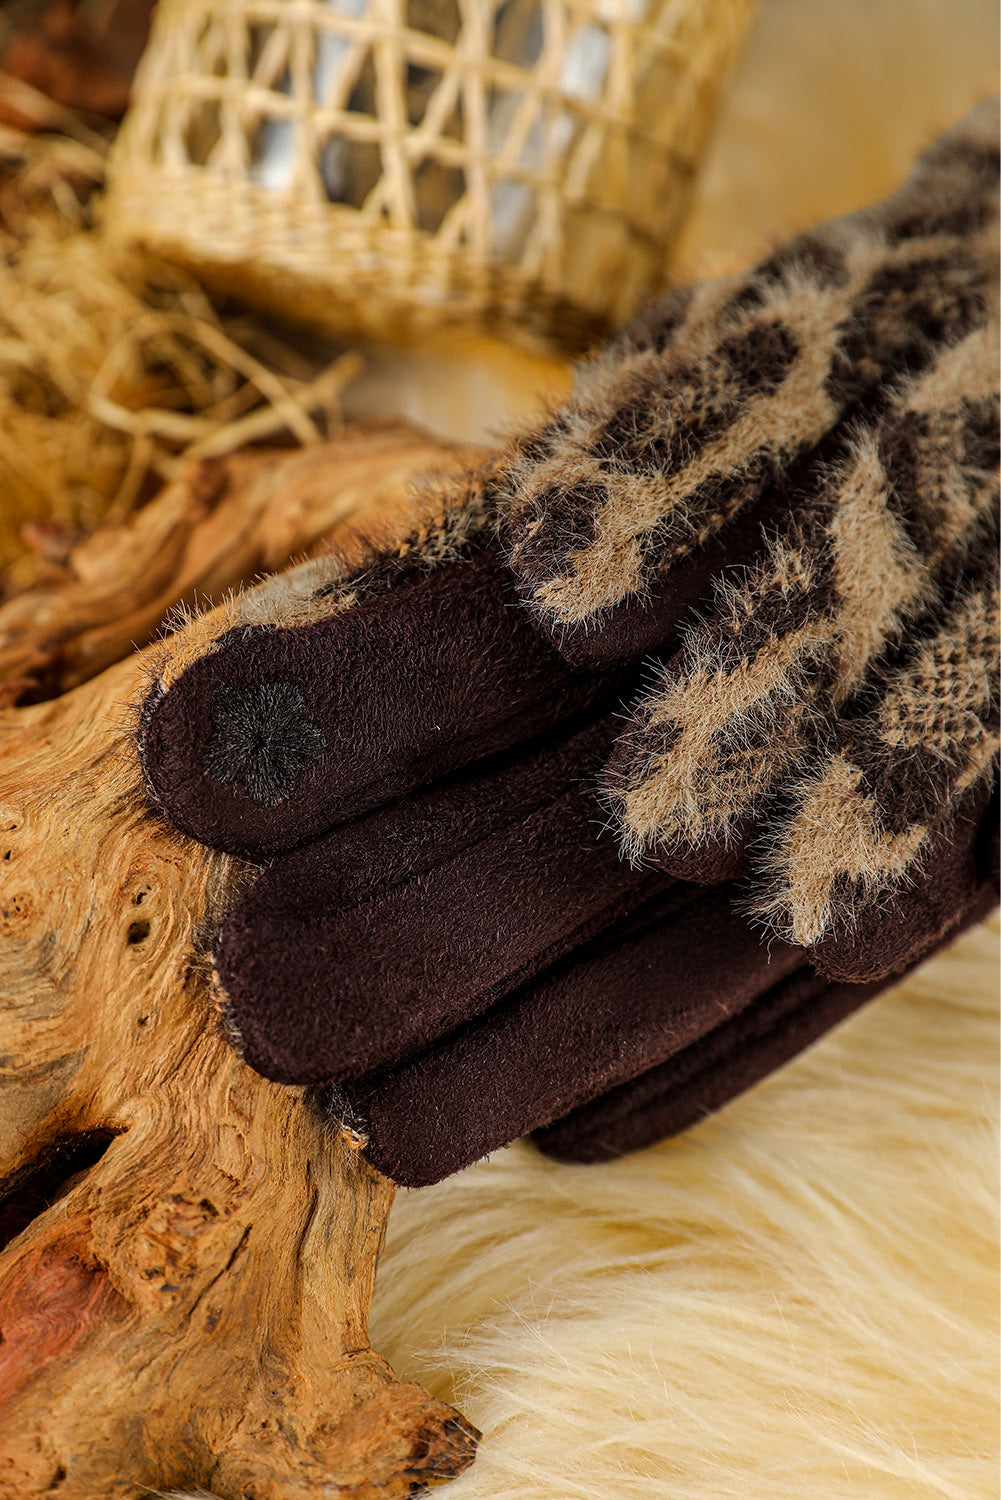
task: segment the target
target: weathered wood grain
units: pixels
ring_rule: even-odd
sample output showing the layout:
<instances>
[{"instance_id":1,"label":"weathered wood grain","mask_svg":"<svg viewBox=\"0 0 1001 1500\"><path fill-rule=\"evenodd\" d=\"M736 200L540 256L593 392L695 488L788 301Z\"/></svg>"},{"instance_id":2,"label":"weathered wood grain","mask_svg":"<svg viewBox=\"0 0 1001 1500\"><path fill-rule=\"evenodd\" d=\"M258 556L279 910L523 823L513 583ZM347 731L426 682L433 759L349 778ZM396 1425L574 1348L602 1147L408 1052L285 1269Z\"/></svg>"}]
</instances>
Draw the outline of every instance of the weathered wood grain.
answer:
<instances>
[{"instance_id":1,"label":"weathered wood grain","mask_svg":"<svg viewBox=\"0 0 1001 1500\"><path fill-rule=\"evenodd\" d=\"M108 526L59 553L43 527L34 528L35 543L42 556L34 585L0 605L0 702L66 691L153 639L172 606L198 606L244 583L325 548L357 549L359 536L391 532L412 515L436 477L472 464L479 450L442 443L400 423L349 428L338 439L295 451L253 450L194 462L156 500L119 525Z\"/></svg>"},{"instance_id":2,"label":"weathered wood grain","mask_svg":"<svg viewBox=\"0 0 1001 1500\"><path fill-rule=\"evenodd\" d=\"M225 606L147 652L137 652L55 699L0 712L0 1175L9 1192L0 1216L10 1238L0 1253L0 1497L4 1500L131 1500L156 1487L203 1485L227 1500L289 1500L309 1496L390 1497L459 1472L473 1457L477 1434L464 1420L416 1385L400 1382L367 1342L368 1307L393 1190L303 1090L272 1085L250 1071L224 1041L212 996L206 956L214 922L248 871L174 833L145 802L130 729L153 667L219 629ZM217 550L212 585L237 583L246 560L299 552L319 537L291 529L280 491L273 488L270 503L245 511L227 571ZM125 529L115 598L161 609L169 584L141 576L149 552ZM75 597L100 659L123 634L103 630L94 585L67 572L65 605ZM370 435L373 493L396 464L396 506L403 511L400 434L386 447ZM462 461L410 434L417 469ZM68 631L59 638L64 673L86 675L79 642ZM172 555L176 594L189 587L191 549L180 544ZM365 489L361 449L353 477Z\"/></svg>"}]
</instances>

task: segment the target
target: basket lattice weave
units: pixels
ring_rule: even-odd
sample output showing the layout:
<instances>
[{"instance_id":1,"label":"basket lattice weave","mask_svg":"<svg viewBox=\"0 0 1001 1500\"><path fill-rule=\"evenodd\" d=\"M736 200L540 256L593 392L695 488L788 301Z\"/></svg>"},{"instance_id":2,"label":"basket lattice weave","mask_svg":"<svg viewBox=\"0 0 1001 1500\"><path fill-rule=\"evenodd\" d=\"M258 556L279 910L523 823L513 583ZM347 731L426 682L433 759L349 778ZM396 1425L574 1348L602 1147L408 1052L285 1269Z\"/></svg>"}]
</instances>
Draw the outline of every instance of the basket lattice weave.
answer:
<instances>
[{"instance_id":1,"label":"basket lattice weave","mask_svg":"<svg viewBox=\"0 0 1001 1500\"><path fill-rule=\"evenodd\" d=\"M682 215L720 82L748 19L753 0L162 0L112 163L106 223L112 237L140 242L258 304L348 334L398 338L457 321L573 348L626 317L663 283L668 248Z\"/></svg>"}]
</instances>

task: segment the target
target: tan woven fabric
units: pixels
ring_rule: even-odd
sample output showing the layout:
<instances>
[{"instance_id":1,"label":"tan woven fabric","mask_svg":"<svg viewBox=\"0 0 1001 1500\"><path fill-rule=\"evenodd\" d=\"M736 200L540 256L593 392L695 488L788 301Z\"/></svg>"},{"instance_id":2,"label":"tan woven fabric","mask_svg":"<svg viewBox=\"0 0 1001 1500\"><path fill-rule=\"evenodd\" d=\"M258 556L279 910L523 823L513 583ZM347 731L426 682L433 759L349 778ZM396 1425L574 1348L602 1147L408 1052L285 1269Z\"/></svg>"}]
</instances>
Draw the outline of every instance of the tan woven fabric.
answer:
<instances>
[{"instance_id":1,"label":"tan woven fabric","mask_svg":"<svg viewBox=\"0 0 1001 1500\"><path fill-rule=\"evenodd\" d=\"M107 230L116 238L140 240L252 300L340 331L392 338L457 320L572 347L628 316L662 284L667 250L681 219L718 88L754 0L163 0L112 166Z\"/></svg>"}]
</instances>

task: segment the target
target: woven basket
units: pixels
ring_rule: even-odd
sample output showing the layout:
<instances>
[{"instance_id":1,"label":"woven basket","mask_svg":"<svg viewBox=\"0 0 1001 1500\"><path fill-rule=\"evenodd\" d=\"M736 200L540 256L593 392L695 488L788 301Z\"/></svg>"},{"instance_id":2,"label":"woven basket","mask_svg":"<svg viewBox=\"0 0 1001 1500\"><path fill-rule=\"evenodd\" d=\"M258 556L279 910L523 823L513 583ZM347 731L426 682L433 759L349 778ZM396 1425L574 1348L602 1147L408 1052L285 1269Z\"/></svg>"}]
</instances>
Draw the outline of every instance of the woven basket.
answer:
<instances>
[{"instance_id":1,"label":"woven basket","mask_svg":"<svg viewBox=\"0 0 1001 1500\"><path fill-rule=\"evenodd\" d=\"M343 334L399 339L457 321L572 349L622 321L663 284L667 248L680 222L718 88L754 0L162 0L112 162L106 222L111 237L145 244L226 292Z\"/></svg>"}]
</instances>

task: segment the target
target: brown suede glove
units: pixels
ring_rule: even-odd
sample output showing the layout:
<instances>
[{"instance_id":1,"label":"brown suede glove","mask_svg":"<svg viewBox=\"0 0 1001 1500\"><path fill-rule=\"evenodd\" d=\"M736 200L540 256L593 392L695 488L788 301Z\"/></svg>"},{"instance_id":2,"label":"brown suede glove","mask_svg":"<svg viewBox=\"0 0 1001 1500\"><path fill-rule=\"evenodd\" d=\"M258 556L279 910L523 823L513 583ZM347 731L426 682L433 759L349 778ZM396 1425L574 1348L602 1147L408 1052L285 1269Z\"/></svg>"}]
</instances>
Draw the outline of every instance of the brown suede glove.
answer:
<instances>
[{"instance_id":1,"label":"brown suede glove","mask_svg":"<svg viewBox=\"0 0 1001 1500\"><path fill-rule=\"evenodd\" d=\"M991 789L997 745L996 292L997 110L986 106L933 147L894 199L800 238L751 272L670 296L618 337L583 374L576 400L443 507L439 523L349 576L332 561L309 564L238 602L234 629L145 706L139 744L152 797L191 836L270 865L226 920L215 953L222 1000L237 1046L266 1075L291 1082L337 1081L336 1109L363 1128L374 1163L402 1183L428 1183L531 1128L546 1150L580 1159L615 1154L684 1126L781 1062L987 906ZM705 890L702 882L747 875L747 882Z\"/></svg>"}]
</instances>

